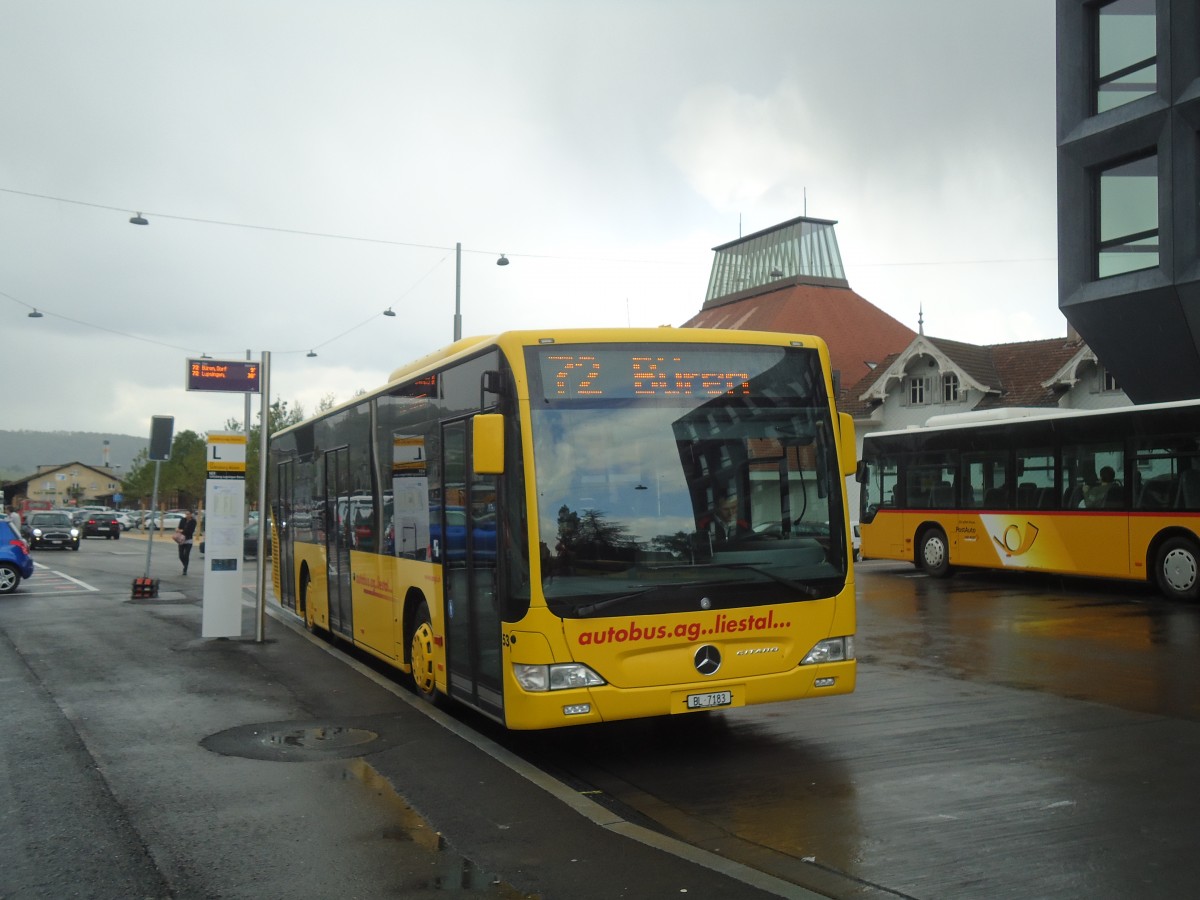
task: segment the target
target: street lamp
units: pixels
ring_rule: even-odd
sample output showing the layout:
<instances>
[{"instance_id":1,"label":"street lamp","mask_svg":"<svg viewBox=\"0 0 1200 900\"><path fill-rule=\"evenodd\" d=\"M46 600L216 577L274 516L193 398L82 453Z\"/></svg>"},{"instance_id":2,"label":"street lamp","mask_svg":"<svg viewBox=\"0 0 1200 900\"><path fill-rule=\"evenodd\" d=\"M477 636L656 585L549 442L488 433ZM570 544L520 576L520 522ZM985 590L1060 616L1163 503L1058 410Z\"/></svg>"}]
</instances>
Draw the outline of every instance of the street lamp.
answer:
<instances>
[{"instance_id":1,"label":"street lamp","mask_svg":"<svg viewBox=\"0 0 1200 900\"><path fill-rule=\"evenodd\" d=\"M453 341L458 342L462 336L461 297L461 242L456 244L455 285L455 309L453 323ZM502 253L496 262L497 266L509 266L510 260Z\"/></svg>"},{"instance_id":2,"label":"street lamp","mask_svg":"<svg viewBox=\"0 0 1200 900\"><path fill-rule=\"evenodd\" d=\"M455 286L455 309L453 321L453 340L456 342L461 339L462 334L461 309L461 242L456 243Z\"/></svg>"}]
</instances>

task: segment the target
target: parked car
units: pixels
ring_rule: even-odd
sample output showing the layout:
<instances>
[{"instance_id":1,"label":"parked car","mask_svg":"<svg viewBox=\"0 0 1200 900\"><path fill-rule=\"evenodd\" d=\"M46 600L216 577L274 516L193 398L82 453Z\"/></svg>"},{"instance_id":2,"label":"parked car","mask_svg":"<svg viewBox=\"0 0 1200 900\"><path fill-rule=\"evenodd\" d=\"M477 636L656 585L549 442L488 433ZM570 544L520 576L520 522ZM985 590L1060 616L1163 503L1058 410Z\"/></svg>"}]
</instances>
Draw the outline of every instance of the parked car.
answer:
<instances>
[{"instance_id":1,"label":"parked car","mask_svg":"<svg viewBox=\"0 0 1200 900\"><path fill-rule=\"evenodd\" d=\"M7 594L15 591L22 579L32 577L34 565L26 543L7 520L0 518L0 594Z\"/></svg>"},{"instance_id":2,"label":"parked car","mask_svg":"<svg viewBox=\"0 0 1200 900\"><path fill-rule=\"evenodd\" d=\"M64 511L33 511L27 515L21 529L23 538L28 542L30 549L37 549L41 547L58 547L64 549L79 550L81 531L73 522L69 514Z\"/></svg>"},{"instance_id":3,"label":"parked car","mask_svg":"<svg viewBox=\"0 0 1200 900\"><path fill-rule=\"evenodd\" d=\"M173 531L177 530L185 519L185 514L180 512L168 512L161 517L161 529L167 531Z\"/></svg>"},{"instance_id":4,"label":"parked car","mask_svg":"<svg viewBox=\"0 0 1200 900\"><path fill-rule=\"evenodd\" d=\"M168 512L147 518L145 524L146 530L176 531L185 517L183 512Z\"/></svg>"},{"instance_id":5,"label":"parked car","mask_svg":"<svg viewBox=\"0 0 1200 900\"><path fill-rule=\"evenodd\" d=\"M133 516L127 512L121 511L114 513L123 532L136 527L136 522Z\"/></svg>"},{"instance_id":6,"label":"parked car","mask_svg":"<svg viewBox=\"0 0 1200 900\"><path fill-rule=\"evenodd\" d=\"M82 520L82 538L104 536L107 539L119 539L121 534L121 527L114 513L107 513L89 512Z\"/></svg>"}]
</instances>

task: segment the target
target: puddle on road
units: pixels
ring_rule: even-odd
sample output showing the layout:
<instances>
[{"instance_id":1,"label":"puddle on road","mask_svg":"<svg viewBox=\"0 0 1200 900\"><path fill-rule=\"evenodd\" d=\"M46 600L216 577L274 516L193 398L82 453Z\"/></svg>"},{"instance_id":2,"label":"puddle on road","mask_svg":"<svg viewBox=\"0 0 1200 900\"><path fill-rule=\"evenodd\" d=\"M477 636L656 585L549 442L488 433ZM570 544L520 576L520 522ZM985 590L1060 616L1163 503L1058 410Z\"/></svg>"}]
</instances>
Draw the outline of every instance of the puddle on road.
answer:
<instances>
[{"instance_id":1,"label":"puddle on road","mask_svg":"<svg viewBox=\"0 0 1200 900\"><path fill-rule=\"evenodd\" d=\"M343 779L359 782L389 806L395 818L395 824L384 831L384 839L411 843L432 854L430 871L418 882L408 887L438 896L488 898L500 900L539 900L539 895L523 893L480 869L469 860L455 852L435 830L396 793L389 781L363 759L354 759L343 772Z\"/></svg>"},{"instance_id":2,"label":"puddle on road","mask_svg":"<svg viewBox=\"0 0 1200 900\"><path fill-rule=\"evenodd\" d=\"M340 750L347 747L354 747L374 741L379 735L370 730L343 726L317 726L315 727L299 727L279 732L269 732L263 736L262 742L269 746L286 747L310 750Z\"/></svg>"}]
</instances>

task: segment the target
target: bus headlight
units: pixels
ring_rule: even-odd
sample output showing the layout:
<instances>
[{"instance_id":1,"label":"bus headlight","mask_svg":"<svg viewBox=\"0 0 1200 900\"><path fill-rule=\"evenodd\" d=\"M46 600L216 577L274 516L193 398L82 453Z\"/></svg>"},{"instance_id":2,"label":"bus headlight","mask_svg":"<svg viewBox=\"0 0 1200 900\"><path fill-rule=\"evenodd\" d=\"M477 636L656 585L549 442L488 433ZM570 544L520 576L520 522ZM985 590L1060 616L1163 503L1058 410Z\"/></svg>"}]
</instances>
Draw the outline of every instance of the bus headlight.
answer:
<instances>
[{"instance_id":1,"label":"bus headlight","mask_svg":"<svg viewBox=\"0 0 1200 900\"><path fill-rule=\"evenodd\" d=\"M514 664L514 675L523 689L533 692L538 692L605 685L605 680L585 665L574 663L544 665Z\"/></svg>"},{"instance_id":2,"label":"bus headlight","mask_svg":"<svg viewBox=\"0 0 1200 900\"><path fill-rule=\"evenodd\" d=\"M801 665L806 665L853 660L855 658L854 641L854 636L841 637L823 640L817 643L802 660Z\"/></svg>"}]
</instances>

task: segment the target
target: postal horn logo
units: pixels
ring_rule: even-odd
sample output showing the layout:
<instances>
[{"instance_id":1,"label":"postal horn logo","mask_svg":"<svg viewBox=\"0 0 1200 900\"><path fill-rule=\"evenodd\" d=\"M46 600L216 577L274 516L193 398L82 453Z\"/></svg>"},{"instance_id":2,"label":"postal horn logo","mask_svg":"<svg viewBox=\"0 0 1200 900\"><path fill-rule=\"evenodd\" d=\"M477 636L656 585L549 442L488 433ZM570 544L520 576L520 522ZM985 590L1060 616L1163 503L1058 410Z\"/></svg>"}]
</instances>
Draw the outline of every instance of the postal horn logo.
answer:
<instances>
[{"instance_id":1,"label":"postal horn logo","mask_svg":"<svg viewBox=\"0 0 1200 900\"><path fill-rule=\"evenodd\" d=\"M993 534L993 539L1004 555L1009 558L1025 554L1031 549L1037 538L1040 529L1027 520L1023 529L1018 524L1010 524L1005 528L1000 536Z\"/></svg>"}]
</instances>

